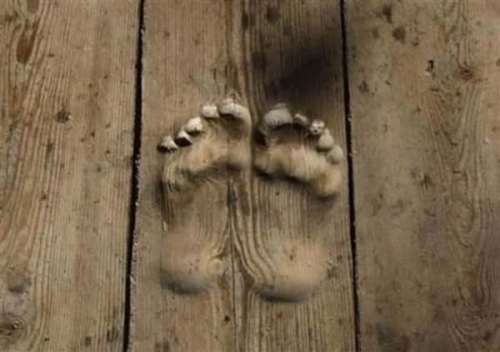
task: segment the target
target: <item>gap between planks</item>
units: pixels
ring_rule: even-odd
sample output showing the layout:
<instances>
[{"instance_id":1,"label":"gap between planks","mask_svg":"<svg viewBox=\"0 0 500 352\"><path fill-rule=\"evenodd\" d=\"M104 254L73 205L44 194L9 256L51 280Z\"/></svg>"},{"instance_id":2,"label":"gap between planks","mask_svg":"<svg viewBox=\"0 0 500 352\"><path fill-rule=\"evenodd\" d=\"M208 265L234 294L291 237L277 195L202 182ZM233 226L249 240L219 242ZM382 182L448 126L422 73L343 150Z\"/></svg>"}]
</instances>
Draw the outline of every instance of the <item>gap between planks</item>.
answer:
<instances>
[{"instance_id":1,"label":"gap between planks","mask_svg":"<svg viewBox=\"0 0 500 352\"><path fill-rule=\"evenodd\" d=\"M355 331L355 350L360 352L360 320L359 299L358 284L356 232L355 192L354 186L353 161L352 132L351 119L351 101L349 80L348 49L347 37L348 39L346 20L346 0L339 0L340 10L342 36L342 54L344 97L344 110L345 122L346 144L347 153L346 154L348 170L348 190L349 216L351 248L352 272L351 274Z\"/></svg>"},{"instance_id":2,"label":"gap between planks","mask_svg":"<svg viewBox=\"0 0 500 352\"><path fill-rule=\"evenodd\" d=\"M123 351L126 352L130 350L131 342L132 301L133 269L136 223L139 188L139 168L141 156L142 112L142 101L143 95L142 86L143 64L143 52L145 24L144 12L146 0L138 0L138 20L137 18L138 27L136 49L135 100L134 132L131 182L129 220L129 233L127 246L126 263L125 294L124 311L123 346Z\"/></svg>"}]
</instances>

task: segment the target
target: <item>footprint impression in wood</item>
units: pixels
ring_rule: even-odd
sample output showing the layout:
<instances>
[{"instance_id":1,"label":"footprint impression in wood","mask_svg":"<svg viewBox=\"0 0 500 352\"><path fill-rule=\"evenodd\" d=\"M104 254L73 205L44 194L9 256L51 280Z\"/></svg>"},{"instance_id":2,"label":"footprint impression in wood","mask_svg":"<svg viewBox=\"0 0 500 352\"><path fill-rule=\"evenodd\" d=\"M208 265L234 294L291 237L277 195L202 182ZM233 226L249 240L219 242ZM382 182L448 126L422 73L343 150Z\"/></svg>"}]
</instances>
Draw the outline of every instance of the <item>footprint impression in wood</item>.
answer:
<instances>
[{"instance_id":1,"label":"footprint impression in wood","mask_svg":"<svg viewBox=\"0 0 500 352\"><path fill-rule=\"evenodd\" d=\"M322 120L311 120L300 114L292 114L286 104L278 104L266 113L255 129L256 143L252 162L251 141L251 117L248 109L231 98L217 104L206 104L201 108L200 115L187 121L176 134L164 138L158 148L168 153L162 177L167 229L162 260L162 280L170 287L181 292L196 292L210 287L223 270L221 258L227 242L227 232L224 220L228 218L226 203L227 197L226 181L229 172L240 172L252 165L260 172L273 178L290 179L302 183L316 198L330 198L336 195L342 182L341 160L345 157L342 148L336 144L330 132ZM253 289L266 298L297 301L310 297L326 277L328 259L321 246L308 239L294 238L268 250L271 254L267 272L258 275L251 267L246 268L253 280ZM245 247L241 254L245 257Z\"/></svg>"}]
</instances>

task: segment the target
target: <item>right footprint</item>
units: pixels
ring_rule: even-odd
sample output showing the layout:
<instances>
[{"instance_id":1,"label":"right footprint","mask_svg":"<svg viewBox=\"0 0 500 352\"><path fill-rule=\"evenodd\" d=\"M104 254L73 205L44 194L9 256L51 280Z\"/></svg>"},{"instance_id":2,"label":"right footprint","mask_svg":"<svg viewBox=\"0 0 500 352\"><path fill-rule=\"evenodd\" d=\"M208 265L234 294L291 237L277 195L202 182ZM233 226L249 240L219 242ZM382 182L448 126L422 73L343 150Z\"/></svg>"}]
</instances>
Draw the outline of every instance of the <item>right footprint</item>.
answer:
<instances>
[{"instance_id":1,"label":"right footprint","mask_svg":"<svg viewBox=\"0 0 500 352\"><path fill-rule=\"evenodd\" d=\"M267 207L270 220L265 231L267 266L266 275L254 276L254 288L256 292L269 299L297 301L310 297L326 278L330 260L324 246L314 234L322 232L321 225L329 214L331 203L322 201L334 199L342 185L342 164L344 153L341 147L335 143L334 138L322 120L311 120L300 114L293 114L285 104L278 104L266 113L260 122L256 132L256 147L254 157L254 166L260 172L273 179L292 180L308 190L302 196L285 185L275 182L271 184L277 197L283 197L282 202L278 199L259 205L260 209ZM312 202L305 201L306 198L314 198ZM310 209L302 213L301 208Z\"/></svg>"}]
</instances>

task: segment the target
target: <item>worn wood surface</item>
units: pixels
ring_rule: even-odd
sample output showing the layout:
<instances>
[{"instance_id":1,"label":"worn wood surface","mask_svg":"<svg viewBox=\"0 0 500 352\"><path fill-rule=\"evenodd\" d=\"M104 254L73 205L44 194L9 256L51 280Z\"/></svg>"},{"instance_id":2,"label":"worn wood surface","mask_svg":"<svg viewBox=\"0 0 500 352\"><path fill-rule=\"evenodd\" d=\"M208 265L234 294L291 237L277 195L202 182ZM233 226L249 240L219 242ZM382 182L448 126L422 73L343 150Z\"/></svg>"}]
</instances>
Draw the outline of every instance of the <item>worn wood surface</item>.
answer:
<instances>
[{"instance_id":1,"label":"worn wood surface","mask_svg":"<svg viewBox=\"0 0 500 352\"><path fill-rule=\"evenodd\" d=\"M500 120L499 116L500 70L500 3L492 0L404 1L347 1L347 17L354 156L354 181L358 254L361 337L361 351L497 351L500 347L499 327L500 301L500 248L498 239L500 224Z\"/></svg>"},{"instance_id":2,"label":"worn wood surface","mask_svg":"<svg viewBox=\"0 0 500 352\"><path fill-rule=\"evenodd\" d=\"M346 149L342 60L341 9L339 1L145 0L141 125L134 124L139 6L139 0L75 1L5 0L0 11L0 351L123 351L127 317L131 317L130 345L131 351L355 351L355 319L359 319L359 351L446 351L475 352L500 350L499 242L500 186L500 45L500 5L495 0L402 1L360 0L344 1L350 97L357 276L352 269L347 169L340 195L333 201L317 201L303 186L284 180L270 180L249 169L240 174L222 171L216 183L200 186L198 194L183 210L163 198L160 180L166 157L155 150L160 139L197 114L201 104L235 93L250 107L255 124L271 105L285 100L303 114L326 121L338 143ZM209 290L188 294L171 291L162 270L170 258L188 258L199 249L220 260L220 275ZM263 296L281 292L277 280L314 276L313 265L322 259L325 252L328 278L309 299L290 303ZM139 197L136 214L129 214L134 133L140 131ZM130 216L137 216L131 284L132 313L125 308L127 253ZM168 221L166 205L177 207L174 231ZM355 314L353 286L359 299L359 318Z\"/></svg>"},{"instance_id":3,"label":"worn wood surface","mask_svg":"<svg viewBox=\"0 0 500 352\"><path fill-rule=\"evenodd\" d=\"M147 1L145 12L142 141L140 172L140 195L134 277L132 350L184 351L189 350L237 351L354 351L354 323L351 284L349 227L346 178L340 195L335 201L321 202L311 197L303 187L285 182L268 182L249 171L237 176L228 177L224 187L213 186L207 191L200 189L201 198L190 218L174 220L187 222L182 236L165 230L171 224L161 224L165 216L159 181L165 159L155 149L162 135L174 132L176 127L197 114L202 103L235 91L251 106L254 119L273 103L284 100L312 118L321 118L327 122L339 143L345 144L344 128L341 51L340 6L337 2L321 1L301 7L299 1L280 6L271 1L256 5L250 2L216 1L209 4L193 0L180 3ZM328 279L311 299L299 303L269 301L256 294L252 287L255 282L277 274L284 267L277 267L273 255L281 247L298 247L297 268L308 267L310 258L299 255L302 249L324 247L328 258ZM210 290L196 294L175 293L162 283L162 260L177 253L174 247L186 247L191 240L201 252L203 246L219 242L225 275ZM190 224L195 223L203 232L194 230Z\"/></svg>"},{"instance_id":4,"label":"worn wood surface","mask_svg":"<svg viewBox=\"0 0 500 352\"><path fill-rule=\"evenodd\" d=\"M133 327L132 351L235 351L235 345L230 251L226 245L228 236L227 182L222 182L210 189L201 188L192 213L177 211L187 217L174 219L178 224L176 233L167 233L164 214L161 181L165 157L157 151L156 147L162 136L173 133L190 118L199 114L201 104L216 98L223 98L226 89L228 64L226 34L229 28L226 22L227 8L225 1L171 1L151 0L146 2L143 69L143 106L141 159L139 177L140 186L136 238L137 243L134 267L135 284L133 292ZM211 290L195 294L183 294L174 292L162 281L161 264L180 250L186 250L186 256L192 255L215 246L222 257L225 273ZM186 228L182 232L182 222Z\"/></svg>"},{"instance_id":5,"label":"worn wood surface","mask_svg":"<svg viewBox=\"0 0 500 352\"><path fill-rule=\"evenodd\" d=\"M137 22L137 1L64 1L38 0L22 1L4 0L0 10L0 351L121 351L123 336L126 254L129 213L132 145L134 124L134 86Z\"/></svg>"},{"instance_id":6,"label":"worn wood surface","mask_svg":"<svg viewBox=\"0 0 500 352\"><path fill-rule=\"evenodd\" d=\"M334 201L321 201L310 194L304 187L285 180L268 180L254 173L248 180L252 220L246 230L236 232L236 243L241 246L242 261L251 279L267 281L278 287L279 281L273 282L273 277L285 276L292 285L317 274L316 266L325 254L328 276L311 298L298 302L265 301L251 290L242 297L243 324L242 339L242 351L354 351L354 313L352 297L350 240L346 165L344 164L344 182L339 195ZM337 141L345 150L345 128L342 68L342 45L340 15L340 3L336 1L290 1L284 2L269 0L265 1L244 1L242 22L245 84L245 92L257 121L269 107L280 102L289 103L293 109L315 119L324 119Z\"/></svg>"}]
</instances>

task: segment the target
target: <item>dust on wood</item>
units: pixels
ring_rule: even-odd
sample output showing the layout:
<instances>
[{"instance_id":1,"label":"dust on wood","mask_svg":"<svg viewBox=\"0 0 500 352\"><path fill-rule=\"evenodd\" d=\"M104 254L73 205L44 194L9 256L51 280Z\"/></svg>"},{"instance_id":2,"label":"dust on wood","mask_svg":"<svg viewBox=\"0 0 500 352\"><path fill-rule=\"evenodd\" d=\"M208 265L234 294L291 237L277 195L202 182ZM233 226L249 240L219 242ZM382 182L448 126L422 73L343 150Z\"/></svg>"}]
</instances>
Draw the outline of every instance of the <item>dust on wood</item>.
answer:
<instances>
[{"instance_id":1,"label":"dust on wood","mask_svg":"<svg viewBox=\"0 0 500 352\"><path fill-rule=\"evenodd\" d=\"M85 349L99 351L121 351L123 339L125 258L128 231L130 175L133 127L134 97L134 71L137 1L112 1L86 3L69 1L57 2L48 0L12 1L3 1L0 11L0 187L0 351L73 351Z\"/></svg>"},{"instance_id":2,"label":"dust on wood","mask_svg":"<svg viewBox=\"0 0 500 352\"><path fill-rule=\"evenodd\" d=\"M494 351L500 348L499 329L500 247L498 239L500 224L500 168L499 70L496 63L500 55L498 19L500 15L500 7L496 1L402 1L356 0L347 3L347 22L354 158L354 181L356 213L362 351Z\"/></svg>"},{"instance_id":3,"label":"dust on wood","mask_svg":"<svg viewBox=\"0 0 500 352\"><path fill-rule=\"evenodd\" d=\"M288 180L269 180L254 174L248 182L251 186L247 190L251 213L246 215L242 210L238 217L244 219L246 227L236 232L244 266L254 280L275 283L273 278L286 277L289 285L299 285L303 274L313 276L318 274L318 265L325 266L327 277L308 299L292 303L264 299L250 289L242 303L245 330L242 337L242 350L283 351L354 351L354 314L352 297L350 241L347 190L347 172L345 172L343 186L338 197L332 201L320 201L305 188ZM335 139L345 149L344 101L342 75L342 45L340 15L340 3L335 1L290 1L286 2L268 1L244 1L243 15L243 70L246 78L245 90L257 121L267 109L279 102L287 102L296 110L313 119L324 119ZM290 253L284 262L280 255ZM270 292L279 292L281 288L276 287ZM324 255L327 263L320 264Z\"/></svg>"},{"instance_id":4,"label":"dust on wood","mask_svg":"<svg viewBox=\"0 0 500 352\"><path fill-rule=\"evenodd\" d=\"M170 351L203 350L229 351L238 350L286 351L295 350L322 351L354 351L354 321L351 279L351 264L346 173L340 195L333 201L320 201L304 187L285 180L273 182L260 179L258 174L248 171L234 175L221 175L222 180L193 198L198 212L185 213L181 219L166 217L162 204L169 206L171 200L162 198L160 179L165 160L155 149L159 141L199 112L200 105L209 100L222 97L233 89L250 105L255 124L266 108L280 101L290 102L296 109L312 117L325 120L337 141L345 148L341 48L340 3L319 1L305 5L298 1L282 4L266 1L259 4L227 0L207 3L195 0L171 3L147 1L145 15L144 89L140 178L140 196L133 298L134 312L133 350L161 349L167 346ZM199 249L214 239L224 272L209 289L194 294L178 293L162 282L162 260L176 255L177 243L184 243L179 248ZM269 279L270 288L285 267L273 264L273 254L282 246L290 251L292 264L305 269L296 274L308 273L307 267L319 259L313 255L324 249L326 279L305 301L281 302L279 297L266 297L255 289L255 283ZM168 230L172 222L185 222L183 236ZM292 284L295 275L289 275Z\"/></svg>"},{"instance_id":5,"label":"dust on wood","mask_svg":"<svg viewBox=\"0 0 500 352\"><path fill-rule=\"evenodd\" d=\"M235 351L232 263L228 241L230 227L227 203L227 175L223 174L213 183L202 183L194 193L193 202L180 202L162 197L161 177L166 159L156 148L162 137L176 132L180 126L199 113L202 104L225 95L229 61L227 55L226 33L228 29L225 1L172 1L152 0L146 2L143 69L143 103L141 159L139 177L139 196L136 259L134 263L133 320L132 351ZM200 277L192 278L203 264L196 261L199 254L201 259L217 257L217 271L221 273L210 285L210 290L202 290L206 284ZM181 271L172 281L172 267L175 263ZM174 217L167 215L174 206ZM174 280L182 284L171 287ZM187 266L182 269L182 260Z\"/></svg>"}]
</instances>

